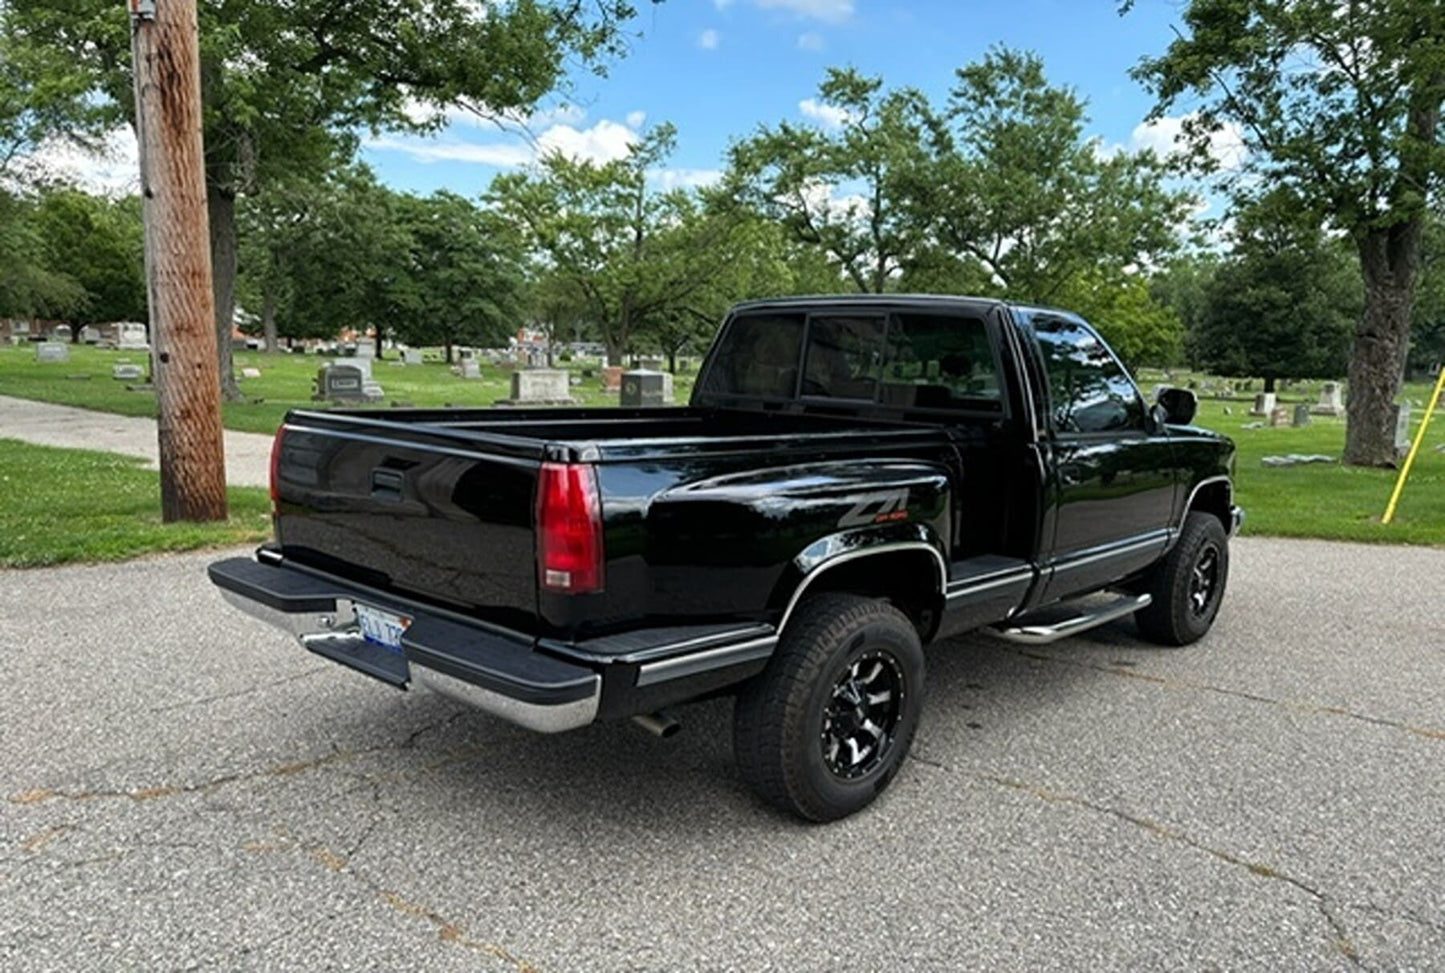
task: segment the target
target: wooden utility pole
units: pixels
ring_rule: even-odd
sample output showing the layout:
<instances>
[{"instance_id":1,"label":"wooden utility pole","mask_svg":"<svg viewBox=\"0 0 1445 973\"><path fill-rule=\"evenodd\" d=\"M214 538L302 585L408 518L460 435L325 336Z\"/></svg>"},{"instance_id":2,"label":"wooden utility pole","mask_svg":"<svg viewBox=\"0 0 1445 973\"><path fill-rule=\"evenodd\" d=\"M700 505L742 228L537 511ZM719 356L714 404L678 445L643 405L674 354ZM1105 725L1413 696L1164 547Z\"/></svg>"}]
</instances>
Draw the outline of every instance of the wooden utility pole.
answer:
<instances>
[{"instance_id":1,"label":"wooden utility pole","mask_svg":"<svg viewBox=\"0 0 1445 973\"><path fill-rule=\"evenodd\" d=\"M157 398L162 517L165 522L226 520L227 505L202 137L197 0L127 0L131 12L136 112L145 231L145 254L154 382Z\"/></svg>"}]
</instances>

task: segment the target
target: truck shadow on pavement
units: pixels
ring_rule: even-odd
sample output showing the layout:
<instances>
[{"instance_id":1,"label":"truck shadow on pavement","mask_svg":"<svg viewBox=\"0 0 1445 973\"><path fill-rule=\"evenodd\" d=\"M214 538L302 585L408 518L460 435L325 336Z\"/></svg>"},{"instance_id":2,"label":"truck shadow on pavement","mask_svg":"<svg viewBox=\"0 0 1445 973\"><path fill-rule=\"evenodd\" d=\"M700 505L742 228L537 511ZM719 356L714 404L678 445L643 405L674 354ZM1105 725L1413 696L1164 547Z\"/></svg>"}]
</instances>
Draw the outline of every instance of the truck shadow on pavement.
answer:
<instances>
[{"instance_id":1,"label":"truck shadow on pavement","mask_svg":"<svg viewBox=\"0 0 1445 973\"><path fill-rule=\"evenodd\" d=\"M689 705L673 711L684 727L672 739L657 739L628 721L598 724L557 736L538 735L511 726L436 694L419 694L407 707L423 707L429 726L416 734L405 777L428 801L494 811L507 817L510 827L552 832L560 822L565 830L637 823L673 834L749 816L776 822L782 817L753 798L734 768L732 752L732 699L723 697ZM1082 684L1107 679L1109 674L1081 666L1052 664L989 637L973 635L950 640L928 649L928 702L913 753L926 763L985 765L1007 758L1005 734L989 734L1002 720L1032 725ZM1049 648L1056 653L1103 644L1123 649L1146 647L1121 626ZM894 786L915 787L916 767L908 766ZM346 740L345 726L332 726L340 741ZM358 713L358 724L377 718Z\"/></svg>"}]
</instances>

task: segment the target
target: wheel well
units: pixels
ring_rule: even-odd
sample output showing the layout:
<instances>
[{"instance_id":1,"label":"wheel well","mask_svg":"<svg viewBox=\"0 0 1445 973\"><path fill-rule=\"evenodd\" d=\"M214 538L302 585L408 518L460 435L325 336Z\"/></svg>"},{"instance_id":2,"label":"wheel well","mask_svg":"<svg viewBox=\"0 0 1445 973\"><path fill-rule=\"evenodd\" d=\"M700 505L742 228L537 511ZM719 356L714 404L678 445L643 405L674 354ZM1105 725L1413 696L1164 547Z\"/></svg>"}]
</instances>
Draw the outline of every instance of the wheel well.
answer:
<instances>
[{"instance_id":1,"label":"wheel well","mask_svg":"<svg viewBox=\"0 0 1445 973\"><path fill-rule=\"evenodd\" d=\"M1222 480L1204 484L1195 492L1188 511L1197 511L1212 514L1218 518L1227 533L1232 525L1231 509L1232 503L1232 490L1229 481Z\"/></svg>"},{"instance_id":2,"label":"wheel well","mask_svg":"<svg viewBox=\"0 0 1445 973\"><path fill-rule=\"evenodd\" d=\"M944 599L940 590L939 565L937 558L921 550L910 550L881 553L855 559L830 568L825 565L811 582L807 583L803 598L827 592L852 594L887 600L910 618L924 643L934 634L940 622Z\"/></svg>"}]
</instances>

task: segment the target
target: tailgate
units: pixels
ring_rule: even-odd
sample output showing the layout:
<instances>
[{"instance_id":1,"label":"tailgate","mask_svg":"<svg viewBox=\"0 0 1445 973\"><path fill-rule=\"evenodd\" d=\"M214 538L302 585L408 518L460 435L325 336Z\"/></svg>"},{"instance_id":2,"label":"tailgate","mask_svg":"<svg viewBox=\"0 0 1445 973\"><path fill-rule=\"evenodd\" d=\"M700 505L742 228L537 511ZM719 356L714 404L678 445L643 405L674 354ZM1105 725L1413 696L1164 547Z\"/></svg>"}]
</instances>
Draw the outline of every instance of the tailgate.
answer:
<instances>
[{"instance_id":1,"label":"tailgate","mask_svg":"<svg viewBox=\"0 0 1445 973\"><path fill-rule=\"evenodd\" d=\"M393 423L328 428L301 417L287 423L274 461L278 539L286 558L375 587L415 595L470 609L499 623L525 631L535 631L537 579L532 523L539 458L493 451L483 442L447 438L434 427L405 428Z\"/></svg>"}]
</instances>

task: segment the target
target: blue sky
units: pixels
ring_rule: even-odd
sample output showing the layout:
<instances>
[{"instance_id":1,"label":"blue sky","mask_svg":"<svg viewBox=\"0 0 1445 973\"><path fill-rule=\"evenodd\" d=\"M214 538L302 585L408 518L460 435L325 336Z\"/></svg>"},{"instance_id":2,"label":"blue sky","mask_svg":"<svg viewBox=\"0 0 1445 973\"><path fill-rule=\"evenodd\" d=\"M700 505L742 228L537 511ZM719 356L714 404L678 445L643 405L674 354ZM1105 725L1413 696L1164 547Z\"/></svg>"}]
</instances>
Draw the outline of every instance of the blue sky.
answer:
<instances>
[{"instance_id":1,"label":"blue sky","mask_svg":"<svg viewBox=\"0 0 1445 973\"><path fill-rule=\"evenodd\" d=\"M1090 132L1110 144L1168 146L1172 125L1139 128L1152 101L1127 73L1142 55L1164 50L1177 8L1167 0L1140 0L1130 15L1119 17L1115 0L956 0L672 0L655 7L640 0L639 37L629 57L613 65L607 77L575 76L570 100L553 99L527 126L543 144L599 159L621 153L638 129L667 120L679 127L679 145L668 180L697 181L721 167L729 140L783 119L828 124L807 109L827 66L849 65L884 78L888 86L915 85L942 102L957 67L979 58L994 43L1033 50L1043 56L1051 82L1072 85L1090 102ZM398 188L426 192L444 188L471 196L482 192L497 171L526 162L535 150L528 140L467 118L457 118L439 135L426 139L386 135L369 141L362 154L384 181Z\"/></svg>"}]
</instances>

